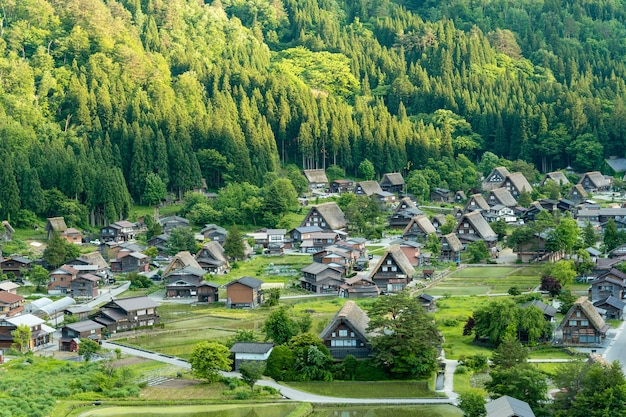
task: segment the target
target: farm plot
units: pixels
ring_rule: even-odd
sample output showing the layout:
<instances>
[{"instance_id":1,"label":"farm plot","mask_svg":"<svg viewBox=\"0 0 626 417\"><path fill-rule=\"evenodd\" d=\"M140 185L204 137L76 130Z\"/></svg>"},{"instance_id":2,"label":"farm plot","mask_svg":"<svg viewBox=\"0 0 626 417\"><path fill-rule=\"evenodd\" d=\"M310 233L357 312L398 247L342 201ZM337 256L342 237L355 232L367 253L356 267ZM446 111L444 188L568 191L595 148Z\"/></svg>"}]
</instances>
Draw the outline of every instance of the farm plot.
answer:
<instances>
[{"instance_id":1,"label":"farm plot","mask_svg":"<svg viewBox=\"0 0 626 417\"><path fill-rule=\"evenodd\" d=\"M429 295L450 296L494 294L504 294L512 287L516 287L521 291L528 291L537 287L540 283L540 274L536 268L531 268L533 271L526 271L524 267L472 267L457 271L446 277L431 284L426 291Z\"/></svg>"}]
</instances>

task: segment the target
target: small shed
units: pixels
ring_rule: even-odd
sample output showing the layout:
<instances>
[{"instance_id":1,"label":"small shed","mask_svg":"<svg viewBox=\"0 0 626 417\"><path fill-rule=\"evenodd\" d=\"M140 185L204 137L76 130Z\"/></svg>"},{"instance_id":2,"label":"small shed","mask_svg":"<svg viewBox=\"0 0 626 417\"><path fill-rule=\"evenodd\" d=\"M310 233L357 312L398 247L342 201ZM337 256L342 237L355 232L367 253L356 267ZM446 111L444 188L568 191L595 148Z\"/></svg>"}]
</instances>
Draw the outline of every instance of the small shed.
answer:
<instances>
[{"instance_id":1,"label":"small shed","mask_svg":"<svg viewBox=\"0 0 626 417\"><path fill-rule=\"evenodd\" d=\"M266 361L269 357L273 349L274 345L273 343L247 342L237 342L231 347L230 351L234 356L234 370L238 371L242 362L249 361Z\"/></svg>"}]
</instances>

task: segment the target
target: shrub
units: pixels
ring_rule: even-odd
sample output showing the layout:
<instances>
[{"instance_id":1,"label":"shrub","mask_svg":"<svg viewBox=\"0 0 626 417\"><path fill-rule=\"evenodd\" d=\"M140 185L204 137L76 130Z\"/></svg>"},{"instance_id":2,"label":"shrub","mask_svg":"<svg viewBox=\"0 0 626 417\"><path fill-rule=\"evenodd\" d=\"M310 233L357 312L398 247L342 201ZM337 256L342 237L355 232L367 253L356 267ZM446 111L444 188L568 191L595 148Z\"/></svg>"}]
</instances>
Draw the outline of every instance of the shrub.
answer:
<instances>
[{"instance_id":1,"label":"shrub","mask_svg":"<svg viewBox=\"0 0 626 417\"><path fill-rule=\"evenodd\" d=\"M250 392L246 390L247 391L243 391L237 391L236 395L236 399L241 400L245 400L249 399L250 395Z\"/></svg>"},{"instance_id":2,"label":"shrub","mask_svg":"<svg viewBox=\"0 0 626 417\"><path fill-rule=\"evenodd\" d=\"M445 319L442 324L443 326L448 327L453 327L457 325L458 323L459 322L455 319Z\"/></svg>"},{"instance_id":3,"label":"shrub","mask_svg":"<svg viewBox=\"0 0 626 417\"><path fill-rule=\"evenodd\" d=\"M466 374L468 371L467 367L463 365L458 365L455 371L455 374Z\"/></svg>"}]
</instances>

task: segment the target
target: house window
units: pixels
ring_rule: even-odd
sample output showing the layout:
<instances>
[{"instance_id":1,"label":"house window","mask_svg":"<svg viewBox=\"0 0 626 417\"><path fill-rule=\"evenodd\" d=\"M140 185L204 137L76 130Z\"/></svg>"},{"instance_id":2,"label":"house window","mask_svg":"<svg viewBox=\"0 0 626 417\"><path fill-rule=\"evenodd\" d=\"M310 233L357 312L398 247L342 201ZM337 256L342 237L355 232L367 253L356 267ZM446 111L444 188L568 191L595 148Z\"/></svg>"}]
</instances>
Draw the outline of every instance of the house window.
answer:
<instances>
[{"instance_id":1,"label":"house window","mask_svg":"<svg viewBox=\"0 0 626 417\"><path fill-rule=\"evenodd\" d=\"M336 336L336 332L332 332L332 336L331 337L335 338Z\"/></svg>"},{"instance_id":2,"label":"house window","mask_svg":"<svg viewBox=\"0 0 626 417\"><path fill-rule=\"evenodd\" d=\"M577 325L577 321L575 320L569 320L569 325L571 326L575 326Z\"/></svg>"},{"instance_id":3,"label":"house window","mask_svg":"<svg viewBox=\"0 0 626 417\"><path fill-rule=\"evenodd\" d=\"M588 320L581 320L581 326L588 326L589 324Z\"/></svg>"},{"instance_id":4,"label":"house window","mask_svg":"<svg viewBox=\"0 0 626 417\"><path fill-rule=\"evenodd\" d=\"M348 335L348 331L346 330L339 330L339 336L342 337L347 337Z\"/></svg>"},{"instance_id":5,"label":"house window","mask_svg":"<svg viewBox=\"0 0 626 417\"><path fill-rule=\"evenodd\" d=\"M580 311L576 311L576 317L581 317L581 312Z\"/></svg>"}]
</instances>

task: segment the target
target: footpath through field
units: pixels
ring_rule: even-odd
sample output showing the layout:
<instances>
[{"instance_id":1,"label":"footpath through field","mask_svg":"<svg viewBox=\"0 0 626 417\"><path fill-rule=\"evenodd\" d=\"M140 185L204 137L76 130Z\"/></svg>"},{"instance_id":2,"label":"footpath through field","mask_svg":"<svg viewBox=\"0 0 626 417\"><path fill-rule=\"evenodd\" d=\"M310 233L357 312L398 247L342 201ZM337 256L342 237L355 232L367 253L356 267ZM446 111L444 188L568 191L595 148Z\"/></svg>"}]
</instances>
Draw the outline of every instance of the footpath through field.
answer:
<instances>
[{"instance_id":1,"label":"footpath through field","mask_svg":"<svg viewBox=\"0 0 626 417\"><path fill-rule=\"evenodd\" d=\"M280 392L286 399L319 404L422 404L449 404L456 405L457 394L452 391L453 388L452 383L456 361L446 360L446 372L443 392L449 397L447 398L343 398L323 396L297 390L287 386L282 385L270 379L259 380L256 385L263 386L269 386L274 388ZM101 346L106 349L120 349L124 354L141 357L170 364L187 369L191 368L190 364L183 359L146 350L127 346L113 342L103 341ZM240 377L239 372L222 372L223 375L229 377Z\"/></svg>"}]
</instances>

